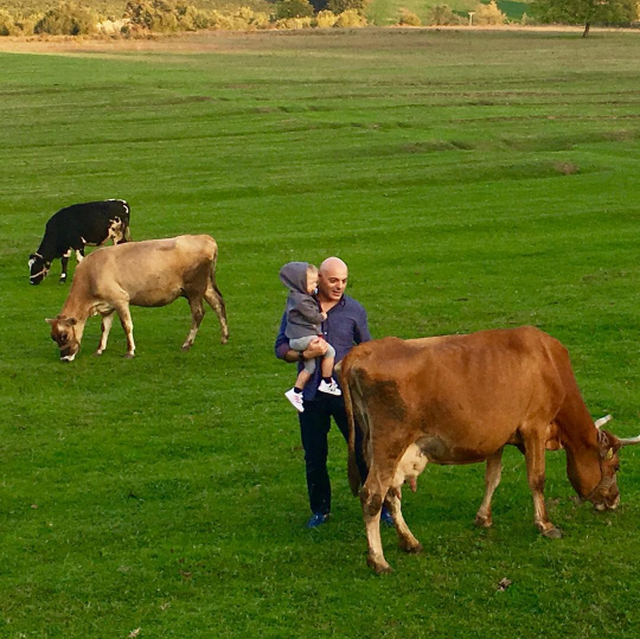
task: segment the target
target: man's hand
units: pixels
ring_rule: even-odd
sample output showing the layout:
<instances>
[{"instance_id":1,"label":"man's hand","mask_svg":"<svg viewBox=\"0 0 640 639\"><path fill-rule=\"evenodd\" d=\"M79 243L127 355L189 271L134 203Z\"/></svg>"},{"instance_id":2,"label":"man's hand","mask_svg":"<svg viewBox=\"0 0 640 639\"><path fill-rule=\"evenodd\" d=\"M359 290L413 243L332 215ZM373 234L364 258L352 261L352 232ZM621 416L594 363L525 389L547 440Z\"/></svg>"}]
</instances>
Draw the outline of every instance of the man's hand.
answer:
<instances>
[{"instance_id":1,"label":"man's hand","mask_svg":"<svg viewBox=\"0 0 640 639\"><path fill-rule=\"evenodd\" d=\"M311 341L306 349L302 353L304 359L308 360L323 356L328 348L328 343L321 337L315 337ZM293 350L289 350L284 357L285 361L292 363L299 361L299 353Z\"/></svg>"},{"instance_id":2,"label":"man's hand","mask_svg":"<svg viewBox=\"0 0 640 639\"><path fill-rule=\"evenodd\" d=\"M321 337L315 337L309 344L303 353L304 359L312 359L323 356L326 352L328 348L328 343Z\"/></svg>"}]
</instances>

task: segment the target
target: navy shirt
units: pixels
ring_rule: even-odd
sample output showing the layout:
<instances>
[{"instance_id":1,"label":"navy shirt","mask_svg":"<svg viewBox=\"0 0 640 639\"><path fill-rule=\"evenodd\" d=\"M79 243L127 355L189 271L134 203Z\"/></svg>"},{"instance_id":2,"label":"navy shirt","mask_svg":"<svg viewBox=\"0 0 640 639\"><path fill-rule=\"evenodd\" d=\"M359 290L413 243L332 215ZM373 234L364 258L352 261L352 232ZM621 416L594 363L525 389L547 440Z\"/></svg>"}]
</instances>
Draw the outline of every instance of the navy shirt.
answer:
<instances>
[{"instance_id":1,"label":"navy shirt","mask_svg":"<svg viewBox=\"0 0 640 639\"><path fill-rule=\"evenodd\" d=\"M336 354L336 364L344 357L355 344L372 340L368 327L366 311L363 306L344 294L340 301L328 311L327 318L322 324L322 334L325 340L334 347ZM281 323L280 328L275 344L275 353L278 358L283 359L290 348L288 339L285 334L287 319L284 313ZM321 379L321 358L318 358L313 377L307 383L304 390L304 399L309 400L313 399ZM298 370L302 370L302 364L298 364Z\"/></svg>"}]
</instances>

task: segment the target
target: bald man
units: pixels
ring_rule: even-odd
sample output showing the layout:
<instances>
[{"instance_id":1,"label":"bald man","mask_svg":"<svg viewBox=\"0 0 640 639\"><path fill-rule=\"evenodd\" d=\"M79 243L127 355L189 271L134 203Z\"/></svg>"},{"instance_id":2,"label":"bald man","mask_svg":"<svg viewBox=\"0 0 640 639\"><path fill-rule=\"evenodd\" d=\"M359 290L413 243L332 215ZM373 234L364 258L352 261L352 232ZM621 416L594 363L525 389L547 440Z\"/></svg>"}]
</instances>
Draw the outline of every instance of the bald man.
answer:
<instances>
[{"instance_id":1,"label":"bald man","mask_svg":"<svg viewBox=\"0 0 640 639\"><path fill-rule=\"evenodd\" d=\"M298 370L302 369L304 361L322 356L330 343L336 351L335 362L339 362L354 345L372 339L368 328L366 311L359 303L345 294L348 278L348 268L344 261L336 257L329 257L320 265L317 298L322 311L328 315L322 324L322 337L315 338L301 354L292 350L285 335L287 317L283 316L275 347L276 357L288 362L298 362ZM315 376L304 388L304 411L298 414L305 457L307 486L312 515L306 526L314 529L328 520L331 510L331 488L327 467L328 437L332 417L346 440L348 437L348 423L342 396L335 396L317 392L319 383L320 367L316 365ZM356 447L358 464L362 480L366 479L367 469L361 451L361 433L356 429Z\"/></svg>"}]
</instances>

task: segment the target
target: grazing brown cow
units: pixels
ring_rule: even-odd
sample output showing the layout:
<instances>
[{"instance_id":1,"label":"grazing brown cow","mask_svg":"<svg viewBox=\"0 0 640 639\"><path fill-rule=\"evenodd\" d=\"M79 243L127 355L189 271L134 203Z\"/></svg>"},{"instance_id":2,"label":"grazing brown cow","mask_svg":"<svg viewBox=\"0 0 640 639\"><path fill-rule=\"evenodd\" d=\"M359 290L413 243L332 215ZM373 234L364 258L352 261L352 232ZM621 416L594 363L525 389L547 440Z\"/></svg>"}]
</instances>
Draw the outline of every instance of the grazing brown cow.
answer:
<instances>
[{"instance_id":1,"label":"grazing brown cow","mask_svg":"<svg viewBox=\"0 0 640 639\"><path fill-rule=\"evenodd\" d=\"M558 436L567 456L567 475L579 497L591 501L599 509L615 509L620 501L616 477L619 463L617 451L625 444L640 443L640 437L625 441L596 428L580 394L566 349L556 340L532 326L515 329L484 331L468 335L455 335L403 341L392 337L360 344L345 357L341 366L341 380L350 428L349 478L353 493L358 494L359 482L354 453L354 419L364 431L364 453L371 470L360 492L369 546L368 563L378 573L391 570L383 555L379 527L381 507L385 501L394 519L401 549L411 553L421 551L421 545L408 528L400 512L401 486L406 480L415 491L417 477L427 463L452 464L487 462L485 497L475 518L478 526L491 526L491 498L500 480L502 450L506 444L516 445L525 455L529 485L533 496L536 525L544 536L559 537L562 533L549 521L543 498L545 478L545 446L550 437Z\"/></svg>"},{"instance_id":2,"label":"grazing brown cow","mask_svg":"<svg viewBox=\"0 0 640 639\"><path fill-rule=\"evenodd\" d=\"M60 314L54 319L45 320L52 326L51 336L59 345L61 361L72 361L79 350L85 325L89 317L98 314L102 315L102 335L96 355L101 355L105 349L115 312L119 317L127 338L127 358L134 357L135 349L129 305L153 307L168 305L179 297L186 297L191 307L192 327L182 348L187 351L193 343L204 314L203 299L214 309L220 322L223 345L228 342L228 329L224 301L215 281L215 272L218 249L215 240L207 235L184 235L173 238L129 243L99 249L93 252L78 265L68 297Z\"/></svg>"}]
</instances>

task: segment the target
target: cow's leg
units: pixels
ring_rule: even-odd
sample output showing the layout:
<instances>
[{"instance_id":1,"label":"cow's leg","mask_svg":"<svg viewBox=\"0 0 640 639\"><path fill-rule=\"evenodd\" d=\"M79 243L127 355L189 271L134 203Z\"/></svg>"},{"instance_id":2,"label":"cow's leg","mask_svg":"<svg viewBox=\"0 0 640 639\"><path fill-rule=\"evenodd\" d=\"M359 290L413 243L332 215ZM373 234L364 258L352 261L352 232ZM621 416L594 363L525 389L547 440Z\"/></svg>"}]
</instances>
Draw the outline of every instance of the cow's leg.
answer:
<instances>
[{"instance_id":1,"label":"cow's leg","mask_svg":"<svg viewBox=\"0 0 640 639\"><path fill-rule=\"evenodd\" d=\"M202 299L201 297L196 295L188 299L191 310L192 318L192 322L191 329L185 341L181 347L183 351L188 351L193 344L204 315L204 311Z\"/></svg>"},{"instance_id":2,"label":"cow's leg","mask_svg":"<svg viewBox=\"0 0 640 639\"><path fill-rule=\"evenodd\" d=\"M562 536L561 531L553 525L549 519L544 501L545 469L545 445L546 427L540 431L534 430L528 434L523 433L528 480L529 486L533 496L535 524L544 536L552 538L558 538Z\"/></svg>"},{"instance_id":3,"label":"cow's leg","mask_svg":"<svg viewBox=\"0 0 640 639\"><path fill-rule=\"evenodd\" d=\"M108 339L111 328L114 320L115 312L113 311L110 313L102 316L101 336L100 341L98 348L94 354L98 356L102 355L107 346Z\"/></svg>"},{"instance_id":4,"label":"cow's leg","mask_svg":"<svg viewBox=\"0 0 640 639\"><path fill-rule=\"evenodd\" d=\"M76 250L75 251L76 259L78 263L81 263L84 258L84 249L78 249Z\"/></svg>"},{"instance_id":5,"label":"cow's leg","mask_svg":"<svg viewBox=\"0 0 640 639\"><path fill-rule=\"evenodd\" d=\"M384 557L380 532L380 518L383 500L383 494L380 490L372 491L367 480L360 493L360 497L362 505L368 546L368 551L367 564L378 574L392 571L392 569L386 561Z\"/></svg>"},{"instance_id":6,"label":"cow's leg","mask_svg":"<svg viewBox=\"0 0 640 639\"><path fill-rule=\"evenodd\" d=\"M492 523L491 501L494 493L500 482L502 465L501 461L504 448L501 448L492 456L488 458L486 463L485 486L485 495L475 519L475 525L479 527L486 528L490 527Z\"/></svg>"},{"instance_id":7,"label":"cow's leg","mask_svg":"<svg viewBox=\"0 0 640 639\"><path fill-rule=\"evenodd\" d=\"M228 343L229 333L226 314L225 304L221 293L213 281L209 281L204 294L205 299L214 311L219 319L221 332L221 343L224 344Z\"/></svg>"},{"instance_id":8,"label":"cow's leg","mask_svg":"<svg viewBox=\"0 0 640 639\"><path fill-rule=\"evenodd\" d=\"M60 283L65 283L67 278L67 269L70 256L73 250L69 249L61 256L61 274L59 279Z\"/></svg>"},{"instance_id":9,"label":"cow's leg","mask_svg":"<svg viewBox=\"0 0 640 639\"><path fill-rule=\"evenodd\" d=\"M125 333L127 341L127 352L125 357L129 359L135 357L135 344L133 336L133 325L129 307L128 304L119 306L117 309L121 324Z\"/></svg>"},{"instance_id":10,"label":"cow's leg","mask_svg":"<svg viewBox=\"0 0 640 639\"><path fill-rule=\"evenodd\" d=\"M409 553L418 553L424 550L422 546L409 529L403 517L401 509L401 496L400 487L393 487L388 491L385 503L389 511L392 516L399 539L399 546L402 551Z\"/></svg>"},{"instance_id":11,"label":"cow's leg","mask_svg":"<svg viewBox=\"0 0 640 639\"><path fill-rule=\"evenodd\" d=\"M384 498L389 488L391 473L387 473L389 479L380 478L374 468L372 467L363 487L360 492L360 496L365 524L368 546L368 554L367 563L378 574L393 571L384 557L380 532L380 517Z\"/></svg>"}]
</instances>

